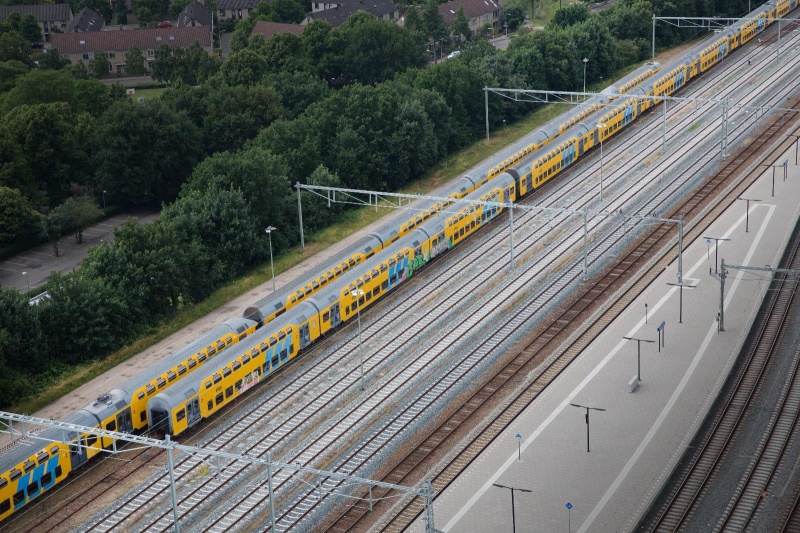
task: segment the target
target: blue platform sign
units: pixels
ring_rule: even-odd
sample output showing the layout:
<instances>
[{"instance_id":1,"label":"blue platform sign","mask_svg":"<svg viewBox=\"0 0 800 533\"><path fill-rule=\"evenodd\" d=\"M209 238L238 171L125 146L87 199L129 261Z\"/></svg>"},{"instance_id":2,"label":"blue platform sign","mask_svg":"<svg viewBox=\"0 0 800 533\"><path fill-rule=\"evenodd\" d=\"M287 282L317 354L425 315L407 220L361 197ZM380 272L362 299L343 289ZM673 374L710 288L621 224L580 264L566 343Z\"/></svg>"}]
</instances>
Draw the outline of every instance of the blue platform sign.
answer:
<instances>
[{"instance_id":1,"label":"blue platform sign","mask_svg":"<svg viewBox=\"0 0 800 533\"><path fill-rule=\"evenodd\" d=\"M521 434L516 434L515 437L516 439L520 439L522 438Z\"/></svg>"},{"instance_id":2,"label":"blue platform sign","mask_svg":"<svg viewBox=\"0 0 800 533\"><path fill-rule=\"evenodd\" d=\"M573 508L573 505L569 502L566 503L566 507L569 511L570 510Z\"/></svg>"}]
</instances>

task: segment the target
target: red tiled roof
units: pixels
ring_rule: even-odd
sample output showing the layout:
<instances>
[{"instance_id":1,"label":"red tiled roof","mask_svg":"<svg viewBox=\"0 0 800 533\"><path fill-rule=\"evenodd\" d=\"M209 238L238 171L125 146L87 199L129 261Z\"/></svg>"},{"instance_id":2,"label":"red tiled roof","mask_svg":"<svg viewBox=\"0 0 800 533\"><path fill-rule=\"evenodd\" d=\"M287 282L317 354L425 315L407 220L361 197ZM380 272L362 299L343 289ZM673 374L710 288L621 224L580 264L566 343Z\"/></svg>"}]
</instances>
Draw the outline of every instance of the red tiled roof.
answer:
<instances>
[{"instance_id":1,"label":"red tiled roof","mask_svg":"<svg viewBox=\"0 0 800 533\"><path fill-rule=\"evenodd\" d=\"M277 34L287 32L297 35L303 32L304 26L296 24L290 24L262 21L258 21L251 32L251 35L258 34L262 35L266 40Z\"/></svg>"},{"instance_id":2,"label":"red tiled roof","mask_svg":"<svg viewBox=\"0 0 800 533\"><path fill-rule=\"evenodd\" d=\"M443 16L446 23L449 24L454 18L459 8L463 7L465 15L468 20L475 17L488 13L492 13L501 9L499 2L492 0L454 0L438 6L439 13Z\"/></svg>"},{"instance_id":3,"label":"red tiled roof","mask_svg":"<svg viewBox=\"0 0 800 533\"><path fill-rule=\"evenodd\" d=\"M160 28L80 33L74 33L52 34L51 44L53 48L57 48L60 54L73 54L85 52L108 51L126 51L132 46L136 46L141 50L158 49L161 45L187 47L197 42L204 47L211 46L211 38L210 27L204 26L181 28Z\"/></svg>"}]
</instances>

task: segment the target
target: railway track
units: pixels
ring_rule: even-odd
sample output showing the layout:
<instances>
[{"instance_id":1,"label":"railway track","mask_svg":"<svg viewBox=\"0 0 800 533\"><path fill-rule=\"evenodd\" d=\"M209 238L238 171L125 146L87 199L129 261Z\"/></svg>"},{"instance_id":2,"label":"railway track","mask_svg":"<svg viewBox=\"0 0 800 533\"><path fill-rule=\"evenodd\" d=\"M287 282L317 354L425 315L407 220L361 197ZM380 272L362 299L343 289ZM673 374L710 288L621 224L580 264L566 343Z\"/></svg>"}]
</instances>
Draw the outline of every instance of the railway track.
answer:
<instances>
[{"instance_id":1,"label":"railway track","mask_svg":"<svg viewBox=\"0 0 800 533\"><path fill-rule=\"evenodd\" d=\"M286 440L286 446L290 446L292 439L297 437L288 436L294 431L303 431L302 424L305 422L299 422L293 427L288 427L280 432L285 436L281 437ZM235 442L236 439L241 438L246 431L250 431L253 429L246 424L242 424L242 430L229 439L225 439L220 445L221 448L224 443L230 443ZM190 466L187 462L185 475L190 478L191 476L190 472L199 467L196 463ZM319 401L330 401L331 396L333 393L332 389L319 397L323 399ZM145 507L152 504L153 500L156 496L162 496L164 491L156 491L155 495L148 501L151 503L144 503ZM192 512L192 509L189 504L182 504L181 512ZM348 350L344 350L345 354L352 359L354 351L355 351L353 346ZM372 364L370 370L374 371L380 368L381 361L378 361ZM500 235L501 231L499 229L495 234L495 240L500 241L504 238ZM162 528L162 523L158 521L150 523L157 528ZM264 445L265 448L278 445L274 442ZM290 393L284 393L284 397L288 395L295 394L299 389L293 391ZM195 501L189 503L199 502L201 498L190 498L190 499ZM269 401L276 397L279 401L281 396L273 396L267 399ZM248 418L254 418L257 416L264 416L262 412L262 415L252 414L254 415ZM254 449L254 451L249 453L257 453L259 449ZM387 322L393 320L392 318L386 318ZM347 387L352 386L348 382ZM341 391L336 393L341 395ZM328 366L328 370L332 369ZM349 396L353 396L351 392ZM279 392L275 394L280 394L280 390ZM319 413L322 411L316 411Z\"/></svg>"},{"instance_id":2,"label":"railway track","mask_svg":"<svg viewBox=\"0 0 800 533\"><path fill-rule=\"evenodd\" d=\"M640 243L598 280L589 285L566 311L552 320L550 325L481 388L456 409L453 415L438 426L415 450L396 465L382 480L398 484L415 484L428 475L430 467L437 462L429 459L451 448L458 439L455 430L460 425L477 425L487 414L485 406L494 405L518 387L515 376L533 372L566 337L567 325L586 321L599 306L599 300L619 289L623 280L632 276L643 266L672 229L663 223L643 237ZM440 491L460 473L580 352L662 269L658 267L643 277L617 303L613 304L602 320L595 323L530 385L525 391L514 398L509 408L496 418L474 439L433 480L434 489ZM752 143L746 146L718 173L700 187L698 191L670 212L669 217L683 216L687 222L695 225L687 237L687 242L700 235L708 223L695 220L714 197L726 189L738 173L748 166L759 152L780 137L786 116L781 115ZM335 531L362 530L370 525L369 514L363 507L354 506L345 511L330 528ZM399 530L410 524L422 509L420 502L413 501L394 513L394 517L381 523L381 527L390 531ZM742 182L726 195L704 219L711 220L732 203L737 195L754 181L753 177ZM373 488L373 498L396 496ZM800 110L800 99L792 102L792 108ZM662 253L662 260L668 253L674 256L676 250L672 249ZM383 509L378 508L374 514L379 515Z\"/></svg>"}]
</instances>

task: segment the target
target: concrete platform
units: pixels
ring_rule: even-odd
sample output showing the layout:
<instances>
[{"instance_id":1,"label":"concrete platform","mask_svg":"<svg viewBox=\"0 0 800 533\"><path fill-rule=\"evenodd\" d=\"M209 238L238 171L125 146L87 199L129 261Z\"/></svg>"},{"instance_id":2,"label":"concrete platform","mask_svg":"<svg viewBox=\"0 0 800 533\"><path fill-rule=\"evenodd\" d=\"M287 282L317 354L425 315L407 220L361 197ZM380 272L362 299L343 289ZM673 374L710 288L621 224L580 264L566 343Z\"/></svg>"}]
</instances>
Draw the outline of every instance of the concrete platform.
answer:
<instances>
[{"instance_id":1,"label":"concrete platform","mask_svg":"<svg viewBox=\"0 0 800 533\"><path fill-rule=\"evenodd\" d=\"M725 289L725 332L718 333L719 281L708 273L715 268L714 246L699 238L684 250L684 281L697 286L683 291L683 324L679 324L679 289L665 285L676 282L677 261L664 271L515 422L458 477L434 502L435 528L447 532L512 532L512 491L492 485L497 484L532 491L513 493L517 532L579 531L616 532L631 530L657 495L706 414L723 383L746 336L768 284L767 276L730 270ZM719 258L733 265L776 266L800 212L800 173L793 146L777 162L789 159L789 177L784 183L782 169L776 171L775 197L771 197L772 169L768 170L742 197L762 199L750 207L749 229L746 233L745 202L735 202L703 235L732 239L719 245ZM659 353L657 344L641 344L641 380L634 392L630 392L631 379L637 374L637 344L623 336L658 340L658 327L665 322L664 346ZM590 453L587 449L586 410L569 405L573 403L606 409L589 413ZM424 531L424 523L420 518L410 530Z\"/></svg>"}]
</instances>

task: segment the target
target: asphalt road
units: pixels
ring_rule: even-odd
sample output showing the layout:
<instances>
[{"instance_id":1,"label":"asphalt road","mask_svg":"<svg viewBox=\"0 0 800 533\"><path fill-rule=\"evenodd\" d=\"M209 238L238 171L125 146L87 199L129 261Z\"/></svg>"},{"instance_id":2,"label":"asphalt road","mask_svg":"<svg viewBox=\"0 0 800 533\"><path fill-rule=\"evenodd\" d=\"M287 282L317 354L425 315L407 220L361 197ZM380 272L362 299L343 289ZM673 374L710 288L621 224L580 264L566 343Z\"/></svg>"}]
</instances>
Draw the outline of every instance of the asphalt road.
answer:
<instances>
[{"instance_id":1,"label":"asphalt road","mask_svg":"<svg viewBox=\"0 0 800 533\"><path fill-rule=\"evenodd\" d=\"M52 247L49 243L28 250L8 259L0 261L0 283L3 287L14 288L24 291L38 287L46 283L52 271L67 273L78 267L88 252L89 247L98 245L104 241L113 241L113 230L131 217L136 217L142 224L156 219L160 212L144 209L132 209L96 223L83 231L83 243L77 245L72 235L63 236L59 244L59 258L54 255Z\"/></svg>"}]
</instances>

